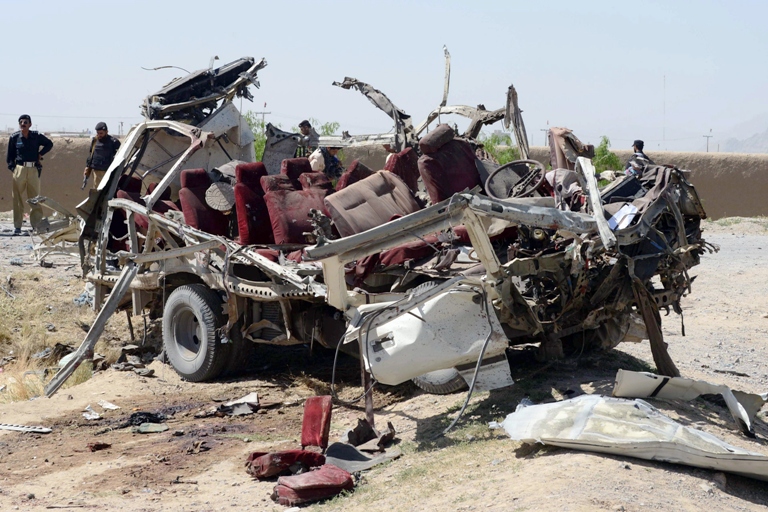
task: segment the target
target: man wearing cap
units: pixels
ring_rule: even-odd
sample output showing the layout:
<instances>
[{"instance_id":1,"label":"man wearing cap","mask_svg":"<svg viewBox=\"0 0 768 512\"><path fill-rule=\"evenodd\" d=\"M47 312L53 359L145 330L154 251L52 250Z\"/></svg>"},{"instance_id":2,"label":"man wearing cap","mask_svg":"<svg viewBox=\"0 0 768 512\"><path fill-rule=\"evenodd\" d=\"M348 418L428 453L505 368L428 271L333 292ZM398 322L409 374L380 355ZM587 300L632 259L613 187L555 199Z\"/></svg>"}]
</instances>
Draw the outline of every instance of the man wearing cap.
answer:
<instances>
[{"instance_id":1,"label":"man wearing cap","mask_svg":"<svg viewBox=\"0 0 768 512\"><path fill-rule=\"evenodd\" d=\"M7 167L13 174L13 202L14 234L21 234L24 211L24 202L22 194L26 193L28 199L36 197L40 194L40 176L42 168L41 158L53 148L53 142L40 132L30 130L31 124L31 116L24 114L19 117L20 130L12 134L9 140L6 159ZM30 205L30 223L33 228L42 220L43 216L41 205Z\"/></svg>"},{"instance_id":2,"label":"man wearing cap","mask_svg":"<svg viewBox=\"0 0 768 512\"><path fill-rule=\"evenodd\" d=\"M330 181L334 182L339 179L344 169L337 155L340 150L340 147L320 147L312 153L309 157L311 167L314 172L323 172Z\"/></svg>"},{"instance_id":3,"label":"man wearing cap","mask_svg":"<svg viewBox=\"0 0 768 512\"><path fill-rule=\"evenodd\" d=\"M107 125L103 122L98 122L95 128L96 136L92 140L84 172L84 184L86 179L93 171L94 177L93 186L96 188L111 164L120 146L120 141L109 135Z\"/></svg>"},{"instance_id":4,"label":"man wearing cap","mask_svg":"<svg viewBox=\"0 0 768 512\"><path fill-rule=\"evenodd\" d=\"M308 120L303 120L299 125L300 132L304 139L304 140L296 149L294 156L296 158L309 157L316 147L314 138L312 135L312 126Z\"/></svg>"},{"instance_id":5,"label":"man wearing cap","mask_svg":"<svg viewBox=\"0 0 768 512\"><path fill-rule=\"evenodd\" d=\"M635 140L632 147L634 152L628 161L625 168L625 173L628 175L636 175L642 173L642 170L648 165L654 165L654 162L643 152L644 144L643 140Z\"/></svg>"}]
</instances>

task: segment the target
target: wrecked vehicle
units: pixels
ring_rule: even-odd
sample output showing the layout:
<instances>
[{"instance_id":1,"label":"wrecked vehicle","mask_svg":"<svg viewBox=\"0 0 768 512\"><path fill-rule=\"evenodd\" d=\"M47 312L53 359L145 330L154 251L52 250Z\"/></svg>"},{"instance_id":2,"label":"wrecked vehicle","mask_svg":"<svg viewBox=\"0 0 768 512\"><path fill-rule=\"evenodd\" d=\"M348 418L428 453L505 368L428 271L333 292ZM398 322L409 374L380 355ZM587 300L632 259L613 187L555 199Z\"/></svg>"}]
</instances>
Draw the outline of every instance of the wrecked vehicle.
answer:
<instances>
[{"instance_id":1,"label":"wrecked vehicle","mask_svg":"<svg viewBox=\"0 0 768 512\"><path fill-rule=\"evenodd\" d=\"M553 133L553 158L564 157L565 166L548 172L543 164L527 159L527 143L514 88L510 88L504 109L456 108L473 121L463 137L443 123L421 137L429 119L414 129L409 117L377 90L352 78L344 81L394 117L396 126L388 143L396 150L380 172L353 161L335 184L303 158L273 158L254 163L253 134L231 100L244 95L266 62L245 58L215 70L206 70L172 83L145 101L146 120L132 128L97 190L77 208L83 220L78 242L84 276L94 285L94 308L100 311L77 354L46 387L47 396L55 392L93 347L110 315L121 308L162 317L165 356L180 376L191 381L204 381L243 370L253 361L256 345L314 344L359 355L364 365L364 378L392 386L411 379L428 391L443 393L466 387L491 389L512 384L506 352L510 345L537 343L542 359L557 358L576 350L613 347L622 341L649 338L660 374L678 374L661 338L659 308L680 310L679 301L692 282L687 273L707 247L698 226L705 214L684 170L652 165L636 176L622 176L600 190L588 149ZM524 159L501 166L478 158L477 126L501 120L514 126ZM384 135L362 138L383 145Z\"/></svg>"}]
</instances>

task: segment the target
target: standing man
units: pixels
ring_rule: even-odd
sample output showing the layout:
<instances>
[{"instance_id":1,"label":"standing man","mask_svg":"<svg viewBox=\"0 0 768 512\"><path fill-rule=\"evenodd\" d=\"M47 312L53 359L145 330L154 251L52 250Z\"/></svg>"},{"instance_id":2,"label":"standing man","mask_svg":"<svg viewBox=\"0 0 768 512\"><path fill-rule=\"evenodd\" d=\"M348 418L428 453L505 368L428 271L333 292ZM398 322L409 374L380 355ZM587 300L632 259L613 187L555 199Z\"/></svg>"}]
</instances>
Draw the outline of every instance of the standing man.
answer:
<instances>
[{"instance_id":1,"label":"standing man","mask_svg":"<svg viewBox=\"0 0 768 512\"><path fill-rule=\"evenodd\" d=\"M98 122L95 127L96 135L92 140L88 157L86 162L86 166L83 174L84 178L84 183L93 171L94 177L93 184L93 188L97 188L99 183L111 164L121 144L119 140L109 135L107 125L103 122Z\"/></svg>"},{"instance_id":2,"label":"standing man","mask_svg":"<svg viewBox=\"0 0 768 512\"><path fill-rule=\"evenodd\" d=\"M323 172L334 184L339 178L344 171L344 169L337 155L341 148L339 147L320 147L312 153L309 157L311 167L314 172Z\"/></svg>"},{"instance_id":3,"label":"standing man","mask_svg":"<svg viewBox=\"0 0 768 512\"><path fill-rule=\"evenodd\" d=\"M294 156L296 158L308 157L316 148L316 138L313 134L312 126L308 120L303 120L299 125L300 132L304 139L296 149Z\"/></svg>"},{"instance_id":4,"label":"standing man","mask_svg":"<svg viewBox=\"0 0 768 512\"><path fill-rule=\"evenodd\" d=\"M625 173L628 175L636 175L641 174L646 165L654 165L654 162L643 152L644 144L643 140L635 140L632 147L634 152L628 161L625 168Z\"/></svg>"},{"instance_id":5,"label":"standing man","mask_svg":"<svg viewBox=\"0 0 768 512\"><path fill-rule=\"evenodd\" d=\"M9 140L6 159L8 169L13 172L13 199L14 235L20 235L23 221L24 205L22 194L26 193L28 199L38 196L40 192L40 178L42 167L41 161L43 156L53 148L53 142L42 134L31 130L31 116L24 114L19 117L20 130L12 134ZM43 219L42 206L33 204L30 208L30 223L33 228Z\"/></svg>"}]
</instances>

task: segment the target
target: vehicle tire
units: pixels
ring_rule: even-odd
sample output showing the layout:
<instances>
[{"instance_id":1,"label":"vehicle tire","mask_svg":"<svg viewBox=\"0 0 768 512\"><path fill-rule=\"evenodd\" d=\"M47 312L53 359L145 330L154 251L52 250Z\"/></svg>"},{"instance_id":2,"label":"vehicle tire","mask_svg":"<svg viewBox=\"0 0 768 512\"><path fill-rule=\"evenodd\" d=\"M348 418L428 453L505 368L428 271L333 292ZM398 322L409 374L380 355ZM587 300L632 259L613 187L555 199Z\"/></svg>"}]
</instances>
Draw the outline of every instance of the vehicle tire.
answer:
<instances>
[{"instance_id":1,"label":"vehicle tire","mask_svg":"<svg viewBox=\"0 0 768 512\"><path fill-rule=\"evenodd\" d=\"M455 368L447 368L449 369L438 370L421 375L412 379L412 382L421 389L429 393L443 395L467 389L468 385L464 379Z\"/></svg>"},{"instance_id":2,"label":"vehicle tire","mask_svg":"<svg viewBox=\"0 0 768 512\"><path fill-rule=\"evenodd\" d=\"M182 286L174 290L168 298L163 313L163 337L165 354L175 371L185 380L196 382L210 380L218 376L229 359L232 343L223 344L216 330L223 325L222 302L218 294L203 284L193 284Z\"/></svg>"}]
</instances>

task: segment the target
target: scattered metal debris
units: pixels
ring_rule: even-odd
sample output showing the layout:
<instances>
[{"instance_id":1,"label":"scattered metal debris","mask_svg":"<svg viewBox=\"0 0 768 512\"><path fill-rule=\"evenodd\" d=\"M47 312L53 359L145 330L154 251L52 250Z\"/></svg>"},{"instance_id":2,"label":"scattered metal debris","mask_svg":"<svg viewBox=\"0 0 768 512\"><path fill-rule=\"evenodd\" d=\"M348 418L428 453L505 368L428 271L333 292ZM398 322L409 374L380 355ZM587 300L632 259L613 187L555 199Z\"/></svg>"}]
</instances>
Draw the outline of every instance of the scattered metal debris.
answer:
<instances>
[{"instance_id":1,"label":"scattered metal debris","mask_svg":"<svg viewBox=\"0 0 768 512\"><path fill-rule=\"evenodd\" d=\"M46 427L38 426L28 426L20 425L6 424L0 423L0 430L8 430L24 432L41 433L45 434L47 433L51 433L52 429Z\"/></svg>"},{"instance_id":2,"label":"scattered metal debris","mask_svg":"<svg viewBox=\"0 0 768 512\"><path fill-rule=\"evenodd\" d=\"M705 394L721 394L725 402L740 430L749 437L755 437L753 423L756 415L768 399L768 394L761 395L733 390L724 385L712 384L702 380L695 380L679 377L667 377L645 372L636 372L619 369L616 377L613 396L627 398L659 398L691 400Z\"/></svg>"},{"instance_id":3,"label":"scattered metal debris","mask_svg":"<svg viewBox=\"0 0 768 512\"><path fill-rule=\"evenodd\" d=\"M163 423L141 423L140 425L132 427L132 432L144 434L149 433L159 433L167 431L169 428L167 424Z\"/></svg>"}]
</instances>

